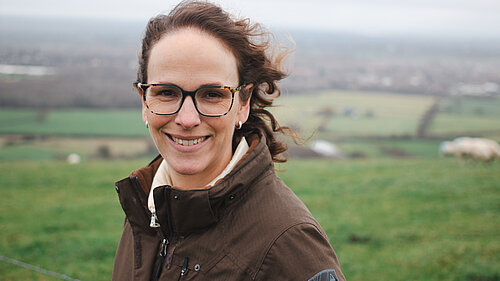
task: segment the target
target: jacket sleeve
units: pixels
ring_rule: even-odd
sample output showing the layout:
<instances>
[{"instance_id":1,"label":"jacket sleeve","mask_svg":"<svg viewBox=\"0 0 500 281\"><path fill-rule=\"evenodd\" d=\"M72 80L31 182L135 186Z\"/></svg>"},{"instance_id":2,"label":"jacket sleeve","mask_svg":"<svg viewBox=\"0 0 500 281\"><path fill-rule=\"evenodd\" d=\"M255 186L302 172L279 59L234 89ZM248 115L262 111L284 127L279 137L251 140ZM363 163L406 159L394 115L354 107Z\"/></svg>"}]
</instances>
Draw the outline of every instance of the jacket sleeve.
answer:
<instances>
[{"instance_id":1,"label":"jacket sleeve","mask_svg":"<svg viewBox=\"0 0 500 281\"><path fill-rule=\"evenodd\" d=\"M324 232L313 224L307 223L301 223L290 228L281 234L270 247L256 276L256 280L294 280L301 281L332 280L345 281L345 278L341 271L338 260Z\"/></svg>"}]
</instances>

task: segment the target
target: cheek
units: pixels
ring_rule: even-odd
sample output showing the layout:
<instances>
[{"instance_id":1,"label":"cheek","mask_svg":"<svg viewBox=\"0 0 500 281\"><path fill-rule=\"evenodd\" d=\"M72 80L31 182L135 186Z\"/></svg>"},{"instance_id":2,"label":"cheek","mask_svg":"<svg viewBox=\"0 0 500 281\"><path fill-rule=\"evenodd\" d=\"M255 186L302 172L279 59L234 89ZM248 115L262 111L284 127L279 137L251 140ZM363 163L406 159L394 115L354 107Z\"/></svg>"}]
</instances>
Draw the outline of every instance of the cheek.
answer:
<instances>
[{"instance_id":1,"label":"cheek","mask_svg":"<svg viewBox=\"0 0 500 281\"><path fill-rule=\"evenodd\" d=\"M222 120L217 120L221 122L213 123L212 126L216 132L219 132L219 134L224 140L224 142L231 142L235 127L234 125L235 119L236 118L232 115L228 116L224 116L227 117Z\"/></svg>"},{"instance_id":2,"label":"cheek","mask_svg":"<svg viewBox=\"0 0 500 281\"><path fill-rule=\"evenodd\" d=\"M169 116L160 116L150 113L149 113L147 117L148 118L149 126L154 129L157 129L162 127L173 117Z\"/></svg>"}]
</instances>

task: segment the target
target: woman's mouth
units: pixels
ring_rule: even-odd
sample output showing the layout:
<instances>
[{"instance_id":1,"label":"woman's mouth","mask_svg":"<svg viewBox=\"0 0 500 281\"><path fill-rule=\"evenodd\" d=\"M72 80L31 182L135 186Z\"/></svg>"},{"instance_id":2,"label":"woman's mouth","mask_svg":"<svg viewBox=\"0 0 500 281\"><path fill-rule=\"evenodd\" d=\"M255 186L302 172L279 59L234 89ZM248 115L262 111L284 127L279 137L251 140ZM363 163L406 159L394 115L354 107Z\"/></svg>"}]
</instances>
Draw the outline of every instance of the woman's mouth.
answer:
<instances>
[{"instance_id":1,"label":"woman's mouth","mask_svg":"<svg viewBox=\"0 0 500 281\"><path fill-rule=\"evenodd\" d=\"M168 135L170 139L171 139L176 143L183 146L190 146L198 144L202 142L208 138L207 136L202 137L194 139L185 139L179 138L169 135Z\"/></svg>"}]
</instances>

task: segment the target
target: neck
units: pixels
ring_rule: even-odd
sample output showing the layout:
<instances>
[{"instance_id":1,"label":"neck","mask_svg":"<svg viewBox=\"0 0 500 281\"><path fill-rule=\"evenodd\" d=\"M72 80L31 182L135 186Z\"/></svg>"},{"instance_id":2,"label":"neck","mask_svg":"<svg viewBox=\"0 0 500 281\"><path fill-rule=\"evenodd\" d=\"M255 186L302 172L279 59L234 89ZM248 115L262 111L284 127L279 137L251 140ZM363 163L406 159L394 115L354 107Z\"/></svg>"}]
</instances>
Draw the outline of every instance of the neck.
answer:
<instances>
[{"instance_id":1,"label":"neck","mask_svg":"<svg viewBox=\"0 0 500 281\"><path fill-rule=\"evenodd\" d=\"M218 165L211 165L205 170L201 172L194 174L188 174L180 173L171 168L169 172L172 184L172 185L178 189L182 190L205 189L210 188L209 183L222 173L230 161L232 157L232 151L229 151L221 160Z\"/></svg>"},{"instance_id":2,"label":"neck","mask_svg":"<svg viewBox=\"0 0 500 281\"><path fill-rule=\"evenodd\" d=\"M198 174L196 175L185 175L177 173L173 171L172 170L171 177L172 181L172 185L178 189L183 190L205 189L210 188L206 185L211 181L212 177L208 178L206 176ZM214 179L217 175L217 174L213 176Z\"/></svg>"}]
</instances>

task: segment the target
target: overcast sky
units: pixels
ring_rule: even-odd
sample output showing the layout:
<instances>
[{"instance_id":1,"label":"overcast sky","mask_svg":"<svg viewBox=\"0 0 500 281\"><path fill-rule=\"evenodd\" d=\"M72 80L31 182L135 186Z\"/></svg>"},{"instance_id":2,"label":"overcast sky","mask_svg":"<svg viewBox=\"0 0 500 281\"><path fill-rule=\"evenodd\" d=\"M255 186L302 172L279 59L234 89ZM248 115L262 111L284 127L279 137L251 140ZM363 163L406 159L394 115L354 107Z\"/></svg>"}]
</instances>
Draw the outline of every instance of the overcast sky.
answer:
<instances>
[{"instance_id":1,"label":"overcast sky","mask_svg":"<svg viewBox=\"0 0 500 281\"><path fill-rule=\"evenodd\" d=\"M324 30L372 35L409 35L456 36L500 38L500 0L311 0L214 0L233 14L248 17L271 28L295 28ZM178 1L165 0L13 0L0 0L0 15L33 15L51 17L73 17L93 19L109 18L114 19L128 19L145 21L152 16L170 10Z\"/></svg>"}]
</instances>

